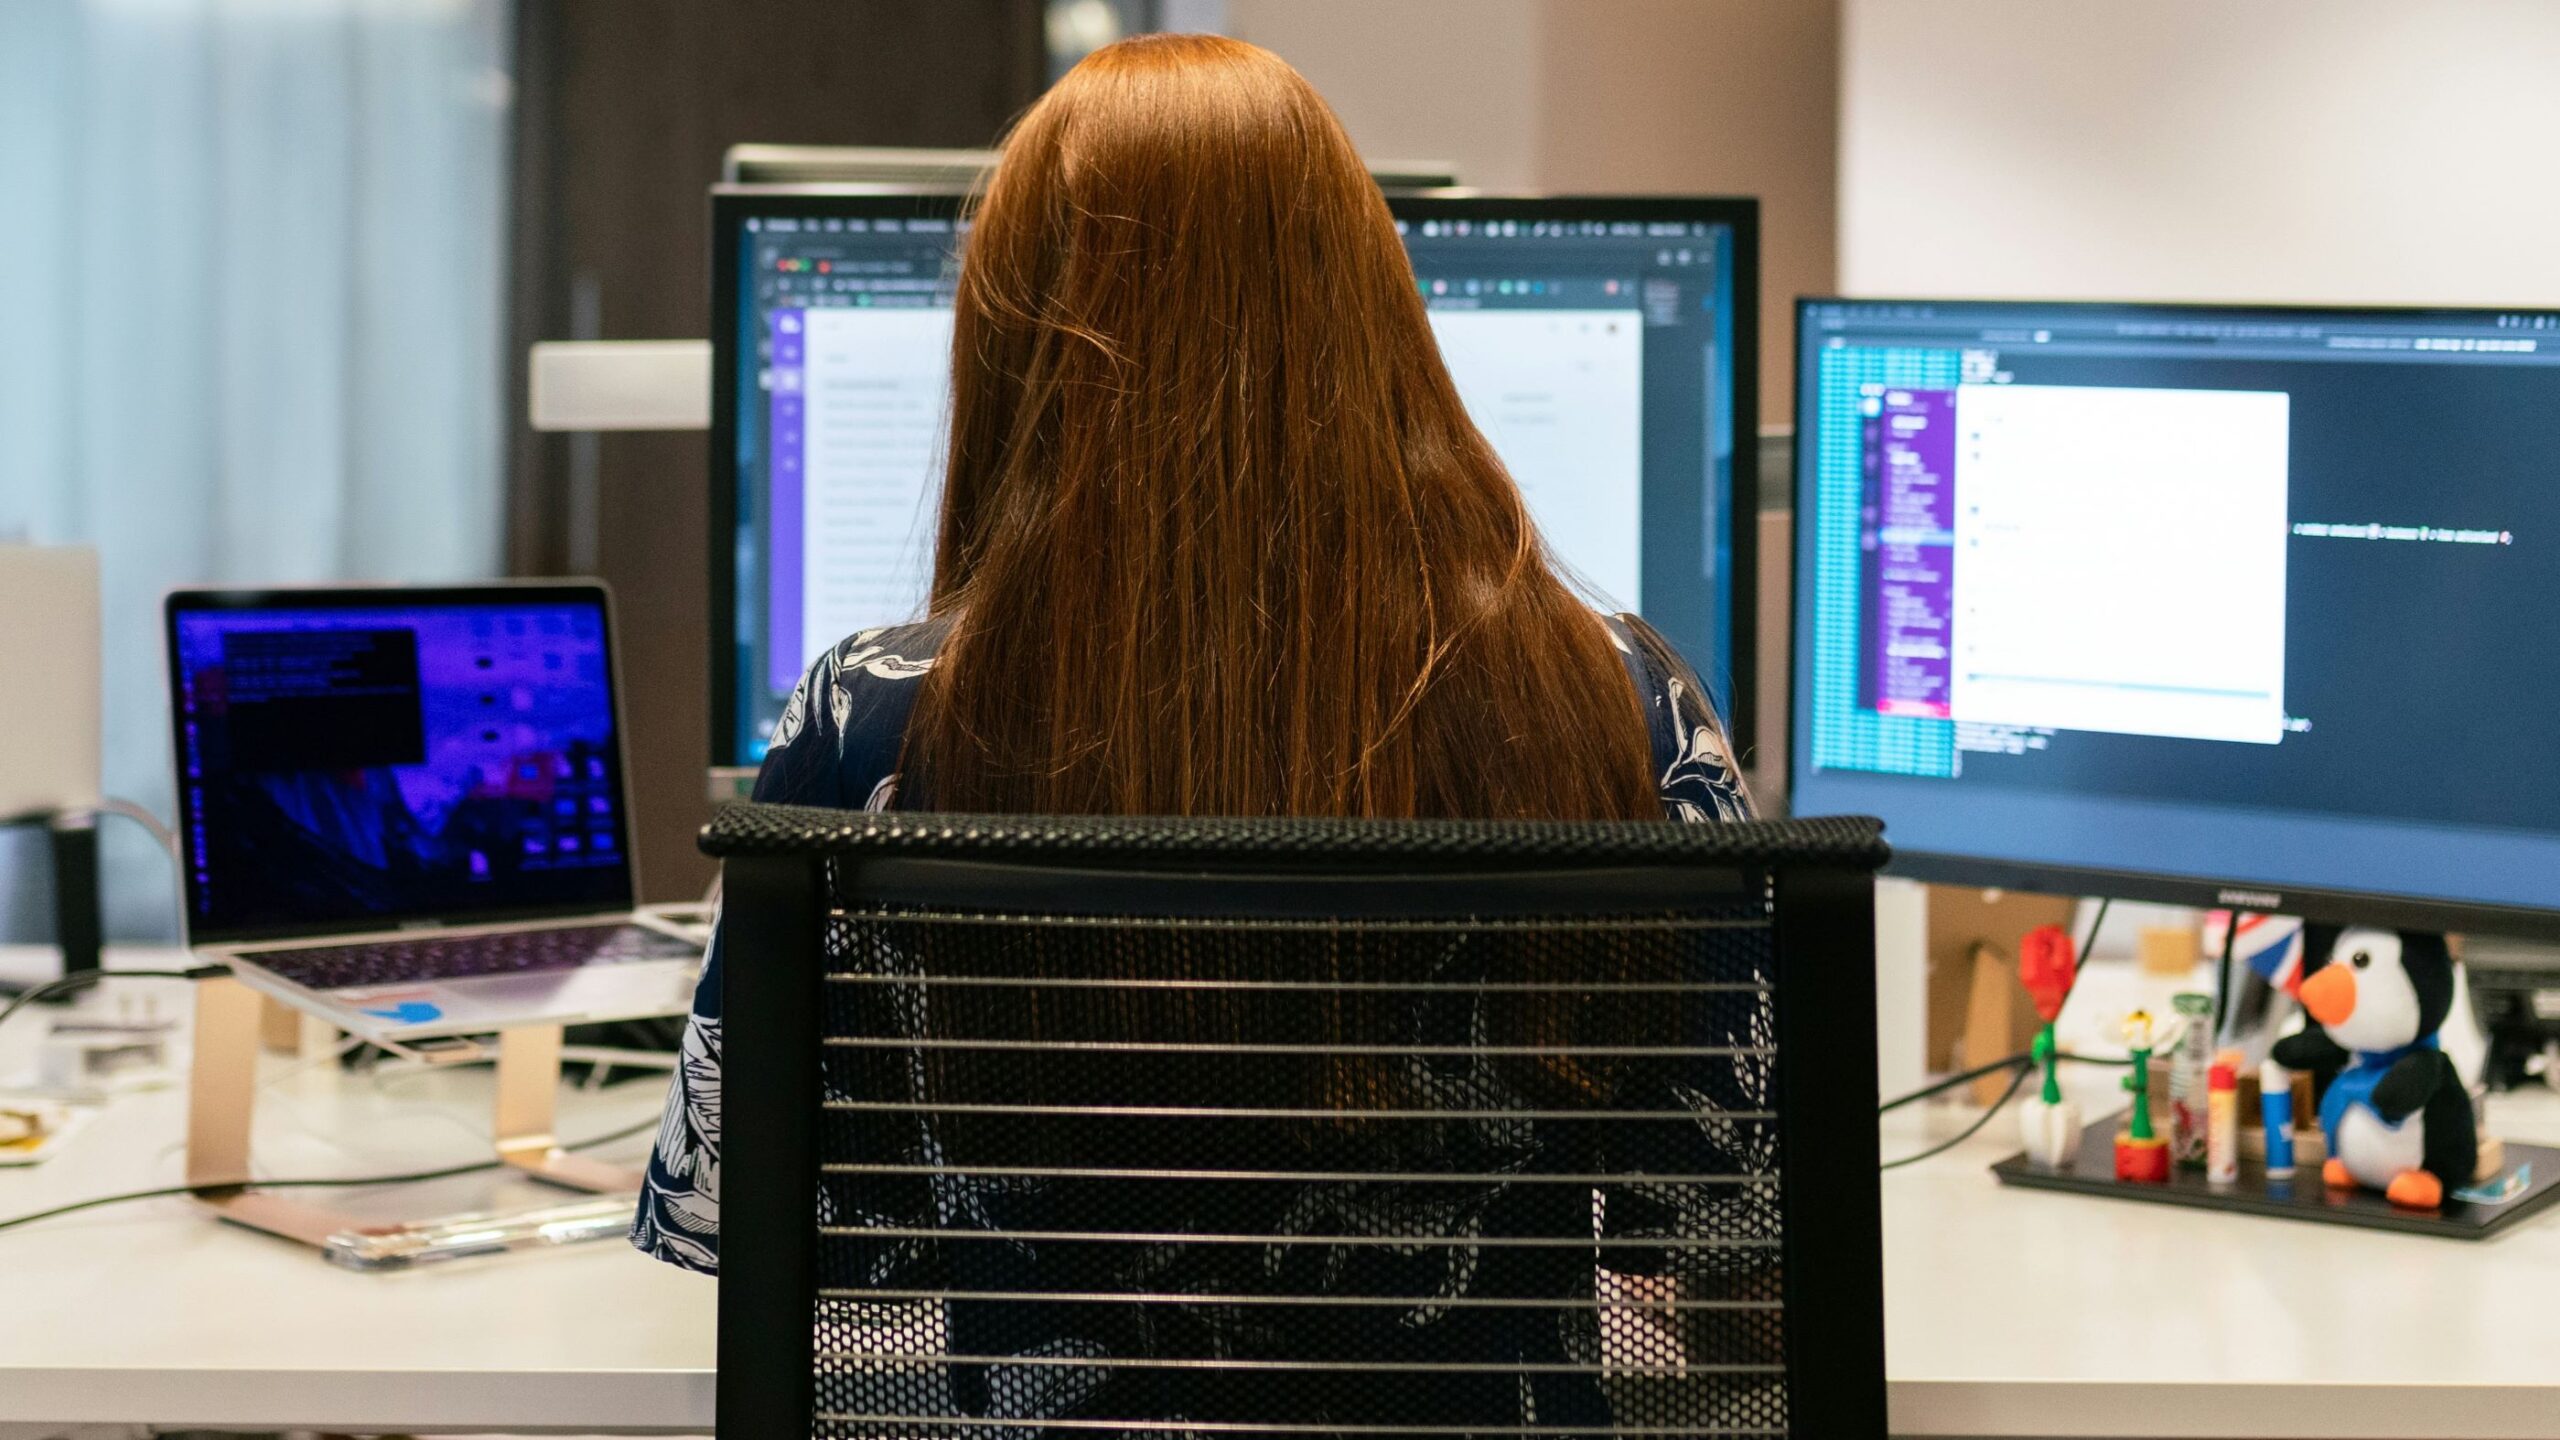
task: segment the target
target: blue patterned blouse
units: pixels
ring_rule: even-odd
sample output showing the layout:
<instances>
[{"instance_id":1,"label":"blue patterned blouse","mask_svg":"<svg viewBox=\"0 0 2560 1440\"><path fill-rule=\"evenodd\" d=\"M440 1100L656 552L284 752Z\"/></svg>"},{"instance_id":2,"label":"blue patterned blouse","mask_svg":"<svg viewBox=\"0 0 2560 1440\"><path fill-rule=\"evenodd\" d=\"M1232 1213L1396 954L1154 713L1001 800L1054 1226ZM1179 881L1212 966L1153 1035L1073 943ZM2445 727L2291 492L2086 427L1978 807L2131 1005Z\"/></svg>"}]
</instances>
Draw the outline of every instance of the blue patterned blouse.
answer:
<instances>
[{"instance_id":1,"label":"blue patterned blouse","mask_svg":"<svg viewBox=\"0 0 2560 1440\"><path fill-rule=\"evenodd\" d=\"M875 811L896 808L898 759L918 680L931 669L948 622L927 621L859 632L816 661L786 703L753 794L760 801ZM702 1273L718 1272L721 1117L721 945L714 935L632 1232L633 1244L656 1258ZM1753 811L1720 727L1694 675L1658 635L1622 617L1603 619L1647 708L1660 794L1667 818L1692 823L1748 819Z\"/></svg>"}]
</instances>

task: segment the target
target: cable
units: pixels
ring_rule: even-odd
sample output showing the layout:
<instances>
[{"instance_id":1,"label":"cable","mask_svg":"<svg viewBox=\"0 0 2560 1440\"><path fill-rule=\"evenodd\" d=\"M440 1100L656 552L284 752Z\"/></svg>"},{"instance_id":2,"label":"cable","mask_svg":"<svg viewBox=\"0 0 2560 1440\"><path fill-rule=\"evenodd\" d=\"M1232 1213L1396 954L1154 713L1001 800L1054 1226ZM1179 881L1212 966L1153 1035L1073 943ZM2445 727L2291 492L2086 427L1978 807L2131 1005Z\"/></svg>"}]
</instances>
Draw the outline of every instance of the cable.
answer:
<instances>
[{"instance_id":1,"label":"cable","mask_svg":"<svg viewBox=\"0 0 2560 1440\"><path fill-rule=\"evenodd\" d=\"M222 977L229 973L228 967L220 965L204 965L185 970L111 970L79 972L35 986L13 997L0 1007L0 1024L4 1024L20 1010L33 1003L108 980L146 979L202 980Z\"/></svg>"},{"instance_id":2,"label":"cable","mask_svg":"<svg viewBox=\"0 0 2560 1440\"><path fill-rule=\"evenodd\" d=\"M2215 996L2214 1023L2217 1033L2227 1025L2230 1013L2233 967L2237 938L2244 912L2236 909L2226 911L2225 937L2217 962ZM2220 1045L2222 1036L2218 1033L2211 1037L2216 1046Z\"/></svg>"},{"instance_id":3,"label":"cable","mask_svg":"<svg viewBox=\"0 0 2560 1440\"><path fill-rule=\"evenodd\" d=\"M1957 1075L1946 1077L1927 1086L1883 1103L1878 1112L1880 1116L1902 1107L2031 1060L2030 1052L2019 1052ZM2056 1059L2068 1063L2123 1067L2131 1065L2130 1058L2083 1055L2071 1052L2057 1052Z\"/></svg>"},{"instance_id":4,"label":"cable","mask_svg":"<svg viewBox=\"0 0 2560 1440\"><path fill-rule=\"evenodd\" d=\"M2023 1064L2031 1058L2026 1052L2020 1052L1943 1079L1883 1103L1878 1110L1879 1116L1992 1074Z\"/></svg>"},{"instance_id":5,"label":"cable","mask_svg":"<svg viewBox=\"0 0 2560 1440\"><path fill-rule=\"evenodd\" d=\"M138 803L114 797L100 799L91 813L95 815L117 815L132 821L146 830L180 876L179 890L183 893L184 862L177 836L156 814ZM41 812L31 816L13 817L0 824L51 823L62 813L79 814L74 812ZM0 982L0 994L26 998L44 990L41 986L30 992L12 983ZM183 932L185 916L181 912L178 926ZM145 972L125 971L119 974L139 975ZM0 1012L0 1019L6 1019L6 1012Z\"/></svg>"},{"instance_id":6,"label":"cable","mask_svg":"<svg viewBox=\"0 0 2560 1440\"><path fill-rule=\"evenodd\" d=\"M184 866L177 836L154 812L136 802L114 797L101 799L97 807L98 813L118 815L143 827L174 864Z\"/></svg>"},{"instance_id":7,"label":"cable","mask_svg":"<svg viewBox=\"0 0 2560 1440\"><path fill-rule=\"evenodd\" d=\"M261 1190L280 1189L355 1188L421 1183L500 1169L507 1162L495 1158L428 1170L381 1176L263 1180L250 1182L242 1187L176 1186L95 1197L0 1220L0 1233L79 1212L146 1200L192 1196L202 1190L245 1188ZM573 1151L593 1149L654 1130L663 1122L657 1117L561 1147Z\"/></svg>"},{"instance_id":8,"label":"cable","mask_svg":"<svg viewBox=\"0 0 2560 1440\"><path fill-rule=\"evenodd\" d=\"M2018 1066L2009 1085L1965 1130L1950 1139L1915 1154L1882 1163L1879 1170L1891 1170L1932 1158L1974 1137L2015 1096L2034 1067L2029 1057L2013 1057L1923 1093L1930 1093L1994 1071L2007 1064ZM2054 1012L2058 1015L2075 989L2111 905L2111 897L2101 897L2074 963L2071 983ZM1888 1110L1918 1097L1908 1095L1883 1107Z\"/></svg>"},{"instance_id":9,"label":"cable","mask_svg":"<svg viewBox=\"0 0 2560 1440\"><path fill-rule=\"evenodd\" d=\"M1961 1132L1947 1140L1916 1153L1880 1164L1880 1170L1888 1171L1924 1161L1961 1145L1980 1132L2017 1092L2033 1071L2033 1064L2021 1063L2017 1067L2009 1085L1995 1101Z\"/></svg>"}]
</instances>

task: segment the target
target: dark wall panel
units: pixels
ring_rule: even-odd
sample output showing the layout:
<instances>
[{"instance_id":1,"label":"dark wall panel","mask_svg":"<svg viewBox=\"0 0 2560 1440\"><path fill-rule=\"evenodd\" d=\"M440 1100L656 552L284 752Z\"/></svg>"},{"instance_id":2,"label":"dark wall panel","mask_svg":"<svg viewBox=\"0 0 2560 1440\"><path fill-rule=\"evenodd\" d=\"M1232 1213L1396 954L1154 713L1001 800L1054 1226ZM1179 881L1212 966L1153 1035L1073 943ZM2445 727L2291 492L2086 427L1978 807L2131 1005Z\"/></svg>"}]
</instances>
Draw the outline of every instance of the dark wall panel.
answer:
<instances>
[{"instance_id":1,"label":"dark wall panel","mask_svg":"<svg viewBox=\"0 0 2560 1440\"><path fill-rule=\"evenodd\" d=\"M622 624L641 858L649 899L677 899L700 891L711 871L693 850L693 830L706 818L708 457L702 434L535 436L523 424L522 350L535 339L700 338L708 329L707 191L726 146L741 142L985 146L1044 83L1040 0L520 0L512 307L516 422L510 474L510 563L520 574L598 573L615 587Z\"/></svg>"}]
</instances>

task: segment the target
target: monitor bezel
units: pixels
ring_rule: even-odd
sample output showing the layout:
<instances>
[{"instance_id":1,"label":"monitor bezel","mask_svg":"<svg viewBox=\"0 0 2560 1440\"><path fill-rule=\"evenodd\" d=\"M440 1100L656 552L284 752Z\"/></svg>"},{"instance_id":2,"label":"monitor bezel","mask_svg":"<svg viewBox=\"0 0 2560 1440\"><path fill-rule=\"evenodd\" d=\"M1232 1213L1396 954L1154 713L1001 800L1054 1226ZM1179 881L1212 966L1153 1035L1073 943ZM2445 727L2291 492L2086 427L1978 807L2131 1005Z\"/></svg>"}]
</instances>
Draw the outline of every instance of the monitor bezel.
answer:
<instances>
[{"instance_id":1,"label":"monitor bezel","mask_svg":"<svg viewBox=\"0 0 2560 1440\"><path fill-rule=\"evenodd\" d=\"M2137 871L1939 851L1916 851L1897 846L1885 873L1936 884L2110 898L2293 916L2320 922L2442 932L2470 932L2560 941L2560 900L2548 909L2392 892L2368 892L2166 871ZM1805 381L1811 354L1820 347L1807 344L1815 309L1837 305L1922 306L2012 306L2043 311L2142 311L2242 317L2366 316L2396 320L2461 319L2548 312L2548 307L2472 307L2172 302L2135 300L2043 300L1998 297L1798 296L1794 318L1795 358L1791 374L1794 445L1789 467L1790 571L1788 590L1788 783L1791 796L1809 770L1811 731L1808 690L1796 679L1805 663L1802 623L1814 575L1804 562L1810 532L1801 524L1810 494L1805 461L1811 395Z\"/></svg>"},{"instance_id":2,"label":"monitor bezel","mask_svg":"<svg viewBox=\"0 0 2560 1440\"><path fill-rule=\"evenodd\" d=\"M534 579L431 586L348 584L246 588L177 588L163 596L161 629L169 715L169 765L178 816L176 838L182 895L181 932L185 944L227 946L308 938L561 919L630 911L640 895L640 819L632 799L627 710L622 692L613 595L603 581ZM187 615L281 609L380 609L523 605L550 601L594 604L600 613L624 840L621 866L627 889L621 896L600 901L479 909L448 915L395 915L268 926L206 926L198 920L195 850L184 807L184 712L177 699L185 680L180 661L178 624Z\"/></svg>"},{"instance_id":3,"label":"monitor bezel","mask_svg":"<svg viewBox=\"0 0 2560 1440\"><path fill-rule=\"evenodd\" d=\"M747 757L740 713L737 570L738 476L736 463L739 387L733 383L739 358L739 259L742 224L749 217L962 219L971 193L966 187L859 183L765 184L723 183L710 189L712 409L709 434L710 498L710 766L715 771L751 769L758 763Z\"/></svg>"},{"instance_id":4,"label":"monitor bezel","mask_svg":"<svg viewBox=\"0 0 2560 1440\"><path fill-rule=\"evenodd\" d=\"M1733 378L1732 423L1735 431L1727 481L1730 582L1725 655L1707 659L1706 666L1723 661L1730 679L1724 719L1728 744L1738 764L1750 765L1757 745L1758 651L1758 461L1760 354L1759 200L1755 197L1510 194L1455 188L1388 193L1387 204L1397 219L1512 219L1685 222L1723 225L1733 233L1732 288L1733 352L1726 366Z\"/></svg>"}]
</instances>

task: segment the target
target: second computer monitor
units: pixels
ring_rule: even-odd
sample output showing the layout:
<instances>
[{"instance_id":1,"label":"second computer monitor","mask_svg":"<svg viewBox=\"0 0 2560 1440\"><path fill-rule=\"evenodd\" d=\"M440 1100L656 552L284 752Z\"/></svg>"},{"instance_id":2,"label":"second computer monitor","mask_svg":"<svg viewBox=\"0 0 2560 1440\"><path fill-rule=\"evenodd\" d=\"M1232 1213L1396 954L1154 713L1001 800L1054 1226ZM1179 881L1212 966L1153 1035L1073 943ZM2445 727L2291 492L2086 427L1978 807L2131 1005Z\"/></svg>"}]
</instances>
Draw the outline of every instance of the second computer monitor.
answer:
<instances>
[{"instance_id":1,"label":"second computer monitor","mask_svg":"<svg viewBox=\"0 0 2560 1440\"><path fill-rule=\"evenodd\" d=\"M2560 936L2560 772L2550 759L2560 687L2546 658L2559 622L2560 315L2539 312L1820 299L1799 309L1792 797L1799 811L1884 816L1903 872L1945 882L2129 896L2374 924Z\"/></svg>"},{"instance_id":2,"label":"second computer monitor","mask_svg":"<svg viewBox=\"0 0 2560 1440\"><path fill-rule=\"evenodd\" d=\"M1396 197L1391 201L1442 351L1471 414L1516 478L1552 551L1605 607L1638 611L1692 658L1745 745L1754 593L1749 498L1736 502L1737 448L1756 418L1756 202L1745 200ZM792 687L815 654L855 630L920 615L929 584L947 405L954 268L966 226L959 192L740 186L714 192L714 586L714 765L755 765Z\"/></svg>"}]
</instances>

